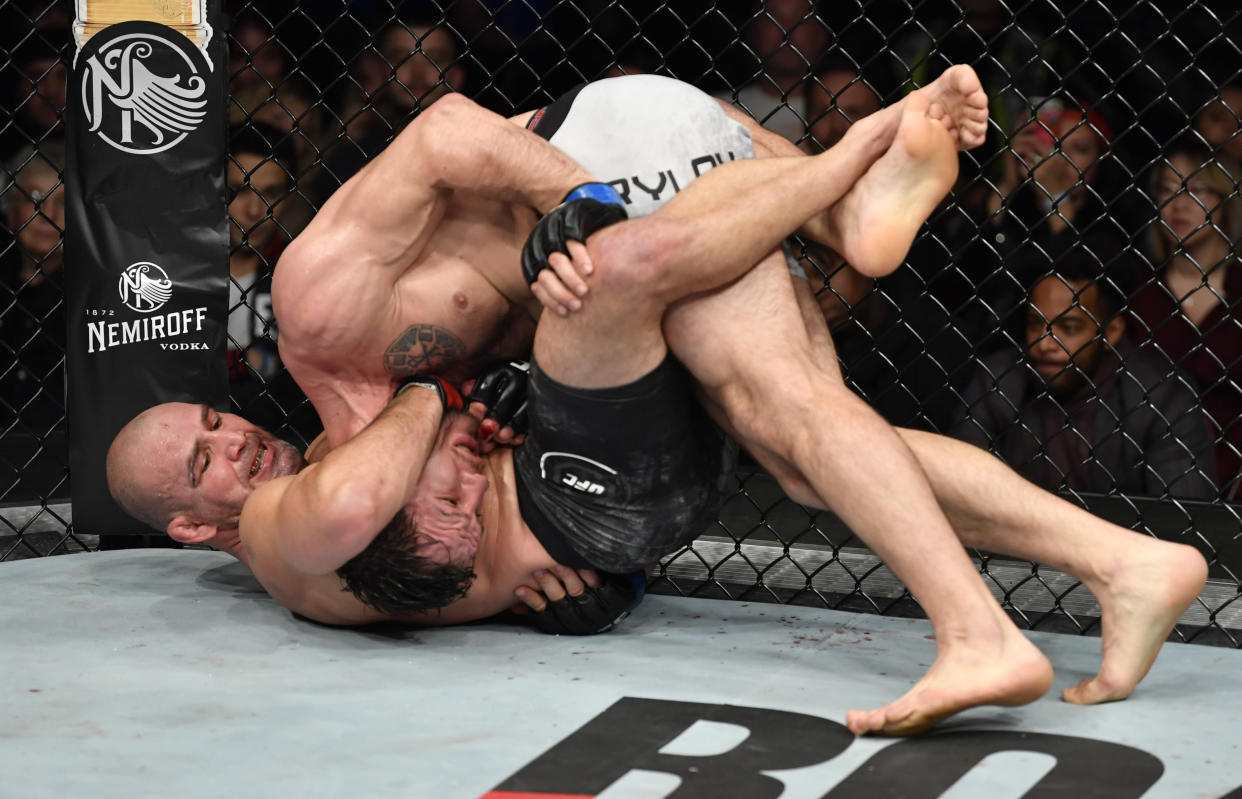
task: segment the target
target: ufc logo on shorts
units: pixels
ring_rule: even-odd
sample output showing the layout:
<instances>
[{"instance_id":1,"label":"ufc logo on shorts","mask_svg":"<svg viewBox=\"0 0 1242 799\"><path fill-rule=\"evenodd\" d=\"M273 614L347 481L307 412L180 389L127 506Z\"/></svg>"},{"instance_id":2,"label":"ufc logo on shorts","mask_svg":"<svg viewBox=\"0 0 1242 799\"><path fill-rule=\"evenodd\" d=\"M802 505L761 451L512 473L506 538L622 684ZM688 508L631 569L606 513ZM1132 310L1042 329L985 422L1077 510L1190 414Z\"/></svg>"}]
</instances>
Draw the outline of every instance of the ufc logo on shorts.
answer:
<instances>
[{"instance_id":1,"label":"ufc logo on shorts","mask_svg":"<svg viewBox=\"0 0 1242 799\"><path fill-rule=\"evenodd\" d=\"M562 479L562 483L576 490L595 495L603 495L605 492L605 486L583 478L579 478L575 475L571 473L566 473Z\"/></svg>"}]
</instances>

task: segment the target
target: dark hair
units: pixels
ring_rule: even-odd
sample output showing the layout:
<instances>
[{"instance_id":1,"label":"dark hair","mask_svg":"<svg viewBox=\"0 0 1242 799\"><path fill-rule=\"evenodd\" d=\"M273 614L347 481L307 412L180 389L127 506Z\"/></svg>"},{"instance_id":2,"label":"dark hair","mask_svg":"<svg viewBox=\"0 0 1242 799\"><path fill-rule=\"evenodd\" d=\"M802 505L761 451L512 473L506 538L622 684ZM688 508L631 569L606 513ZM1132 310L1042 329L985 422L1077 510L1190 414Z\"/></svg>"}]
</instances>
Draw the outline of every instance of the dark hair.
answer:
<instances>
[{"instance_id":1,"label":"dark hair","mask_svg":"<svg viewBox=\"0 0 1242 799\"><path fill-rule=\"evenodd\" d=\"M1215 151L1195 132L1184 135L1165 147L1162 158L1154 163L1148 182L1148 196L1155 202L1165 168L1173 169L1172 159L1180 155L1188 158L1193 166L1192 174L1178 176L1185 182L1196 177L1206 182L1222 195L1221 220L1220 228L1226 237L1236 240L1242 233L1242 199L1239 195L1239 183L1242 179L1242 167L1225 153ZM1148 229L1146 242L1156 265L1160 265L1170 256L1172 248L1160 234L1159 214L1158 210Z\"/></svg>"},{"instance_id":2,"label":"dark hair","mask_svg":"<svg viewBox=\"0 0 1242 799\"><path fill-rule=\"evenodd\" d=\"M254 121L230 126L228 134L228 150L231 155L249 154L272 160L282 167L291 182L295 178L297 160L291 136L266 123Z\"/></svg>"},{"instance_id":3,"label":"dark hair","mask_svg":"<svg viewBox=\"0 0 1242 799\"><path fill-rule=\"evenodd\" d=\"M399 616L443 608L466 594L475 575L470 569L451 564L441 564L417 554L419 539L412 520L402 510L380 532L366 549L337 570L349 591L363 603L385 614Z\"/></svg>"},{"instance_id":4,"label":"dark hair","mask_svg":"<svg viewBox=\"0 0 1242 799\"><path fill-rule=\"evenodd\" d=\"M1093 252L1101 251L1084 242L1070 249L1056 259L1050 270L1039 275L1031 284L1030 290L1048 277L1057 277L1068 284L1086 284L1083 288L1093 285L1097 288L1102 313L1099 321L1102 325L1124 312L1128 305L1128 296L1133 278L1129 261L1123 258L1109 264L1102 263L1100 257Z\"/></svg>"}]
</instances>

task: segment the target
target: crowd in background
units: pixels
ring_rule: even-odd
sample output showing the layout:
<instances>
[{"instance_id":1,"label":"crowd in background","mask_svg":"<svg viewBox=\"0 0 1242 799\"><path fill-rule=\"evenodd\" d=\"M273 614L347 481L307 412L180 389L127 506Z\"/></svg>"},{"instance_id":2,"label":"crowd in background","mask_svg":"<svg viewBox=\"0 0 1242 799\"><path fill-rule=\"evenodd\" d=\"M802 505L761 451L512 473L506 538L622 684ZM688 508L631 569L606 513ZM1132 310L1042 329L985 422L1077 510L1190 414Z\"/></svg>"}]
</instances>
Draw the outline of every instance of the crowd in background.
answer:
<instances>
[{"instance_id":1,"label":"crowd in background","mask_svg":"<svg viewBox=\"0 0 1242 799\"><path fill-rule=\"evenodd\" d=\"M328 197L431 103L448 92L461 92L504 115L539 106L581 81L641 72L672 75L734 104L811 154L832 146L854 121L933 79L950 63L974 64L992 100L992 129L986 145L962 156L958 186L933 216L902 269L879 282L861 277L833 253L805 245L804 257L848 382L894 424L938 430L990 449L1031 480L1052 490L1198 499L1238 498L1242 464L1242 268L1235 262L1242 232L1239 38L1219 19L1242 25L1238 13L1153 23L1131 4L953 0L923 4L913 17L905 3L812 3L808 0L734 0L709 4L469 0L446 5L318 2L229 5L230 380L235 410L301 444L314 435L316 420L279 360L270 285L280 253ZM29 14L4 66L3 197L5 239L0 263L0 450L25 436L42 452L63 424L63 113L71 44L67 9L10 1L3 11ZM0 501L16 497L0 472Z\"/></svg>"}]
</instances>

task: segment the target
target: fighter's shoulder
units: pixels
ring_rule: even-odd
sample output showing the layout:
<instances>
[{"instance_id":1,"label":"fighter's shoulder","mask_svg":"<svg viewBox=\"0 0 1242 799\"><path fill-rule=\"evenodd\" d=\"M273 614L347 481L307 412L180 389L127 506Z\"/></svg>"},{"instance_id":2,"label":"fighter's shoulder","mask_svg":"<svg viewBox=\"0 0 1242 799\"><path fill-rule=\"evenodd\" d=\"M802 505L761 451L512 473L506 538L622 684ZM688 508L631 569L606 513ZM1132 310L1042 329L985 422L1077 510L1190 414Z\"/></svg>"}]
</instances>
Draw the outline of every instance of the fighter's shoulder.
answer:
<instances>
[{"instance_id":1,"label":"fighter's shoulder","mask_svg":"<svg viewBox=\"0 0 1242 799\"><path fill-rule=\"evenodd\" d=\"M372 284L365 278L373 271L368 265L374 263L374 256L347 221L337 225L323 224L317 219L288 246L279 261L273 275L271 289L276 316L280 319L282 338L300 336L304 327L313 332L317 323L334 318L341 313L353 313L363 298L359 293Z\"/></svg>"},{"instance_id":2,"label":"fighter's shoulder","mask_svg":"<svg viewBox=\"0 0 1242 799\"><path fill-rule=\"evenodd\" d=\"M281 477L271 480L255 488L245 501L239 520L239 528L243 543L248 551L268 550L280 533L279 521L281 506L294 482L312 465L307 467L297 474Z\"/></svg>"},{"instance_id":3,"label":"fighter's shoulder","mask_svg":"<svg viewBox=\"0 0 1242 799\"><path fill-rule=\"evenodd\" d=\"M312 219L306 228L287 245L278 260L275 278L280 281L282 271L287 273L334 264L339 268L344 257L354 262L366 254L358 246L359 234L365 234L365 228L361 223L365 217L364 209L334 203L330 200Z\"/></svg>"}]
</instances>

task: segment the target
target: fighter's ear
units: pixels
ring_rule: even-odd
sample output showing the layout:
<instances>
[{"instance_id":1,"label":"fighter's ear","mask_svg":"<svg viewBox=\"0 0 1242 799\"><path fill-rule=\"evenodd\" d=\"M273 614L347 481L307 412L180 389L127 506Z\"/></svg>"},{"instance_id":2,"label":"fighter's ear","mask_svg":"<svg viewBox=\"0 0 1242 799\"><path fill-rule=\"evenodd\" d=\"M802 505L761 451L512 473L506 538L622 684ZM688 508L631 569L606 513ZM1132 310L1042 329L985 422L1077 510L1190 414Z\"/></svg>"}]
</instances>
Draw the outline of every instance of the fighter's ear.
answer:
<instances>
[{"instance_id":1,"label":"fighter's ear","mask_svg":"<svg viewBox=\"0 0 1242 799\"><path fill-rule=\"evenodd\" d=\"M218 533L218 525L196 522L184 515L178 515L169 522L166 533L174 540L186 544L200 544L209 541Z\"/></svg>"}]
</instances>

